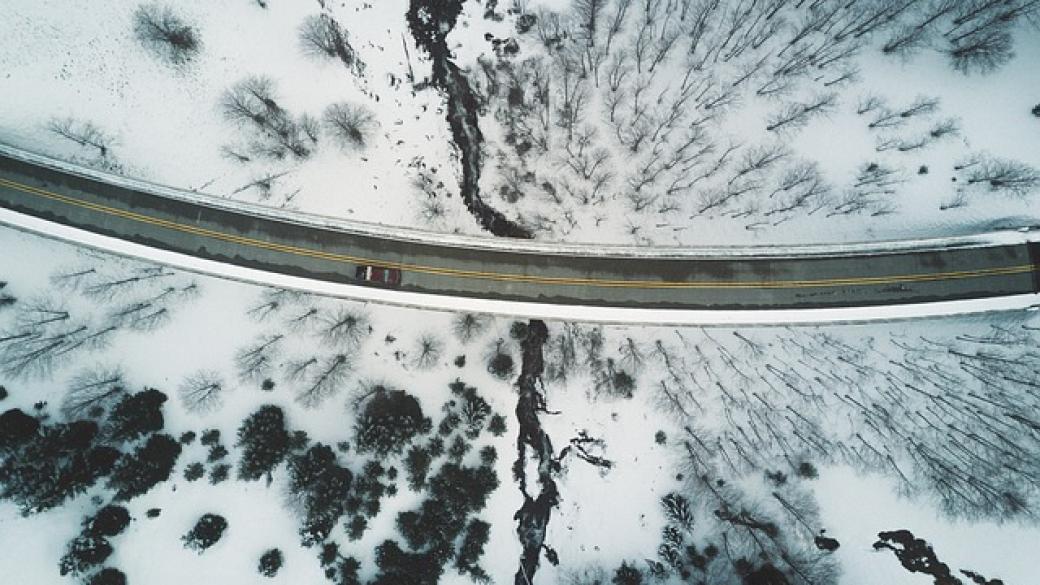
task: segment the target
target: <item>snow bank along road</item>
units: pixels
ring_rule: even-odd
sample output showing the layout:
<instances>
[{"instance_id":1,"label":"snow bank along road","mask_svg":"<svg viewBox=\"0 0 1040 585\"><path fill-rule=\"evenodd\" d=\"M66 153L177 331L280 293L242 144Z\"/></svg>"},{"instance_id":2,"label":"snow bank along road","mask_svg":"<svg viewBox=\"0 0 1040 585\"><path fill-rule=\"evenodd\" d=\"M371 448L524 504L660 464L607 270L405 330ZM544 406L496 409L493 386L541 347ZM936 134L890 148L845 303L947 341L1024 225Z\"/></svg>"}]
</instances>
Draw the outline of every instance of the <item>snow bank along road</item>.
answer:
<instances>
[{"instance_id":1,"label":"snow bank along road","mask_svg":"<svg viewBox=\"0 0 1040 585\"><path fill-rule=\"evenodd\" d=\"M588 247L462 237L351 223L214 198L99 172L0 145L0 205L20 213L140 244L255 269L332 282L380 286L355 281L355 268L367 264L401 269L400 290L450 296L571 305L669 309L800 309L922 303L1026 294L1040 292L1040 244L1013 232L950 239L837 246L687 249L620 247Z\"/></svg>"}]
</instances>

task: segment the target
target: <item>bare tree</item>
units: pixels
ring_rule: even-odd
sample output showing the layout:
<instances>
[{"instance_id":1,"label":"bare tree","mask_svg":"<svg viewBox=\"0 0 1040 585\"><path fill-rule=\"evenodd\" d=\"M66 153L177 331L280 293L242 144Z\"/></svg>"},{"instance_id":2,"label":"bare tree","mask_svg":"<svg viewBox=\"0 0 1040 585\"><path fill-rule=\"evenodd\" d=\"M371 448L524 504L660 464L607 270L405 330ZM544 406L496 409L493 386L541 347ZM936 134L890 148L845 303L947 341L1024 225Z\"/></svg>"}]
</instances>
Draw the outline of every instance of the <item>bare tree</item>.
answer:
<instances>
[{"instance_id":1,"label":"bare tree","mask_svg":"<svg viewBox=\"0 0 1040 585\"><path fill-rule=\"evenodd\" d=\"M370 136L378 126L374 114L365 106L342 102L329 105L323 113L323 123L326 129L344 149L363 149L367 146Z\"/></svg>"},{"instance_id":2,"label":"bare tree","mask_svg":"<svg viewBox=\"0 0 1040 585\"><path fill-rule=\"evenodd\" d=\"M96 367L78 374L70 380L68 390L61 404L61 412L66 420L75 420L87 417L97 418L126 394L124 375L120 368L110 367Z\"/></svg>"},{"instance_id":3,"label":"bare tree","mask_svg":"<svg viewBox=\"0 0 1040 585\"><path fill-rule=\"evenodd\" d=\"M119 271L100 273L94 273L84 285L82 291L85 296L104 301L110 301L139 290L142 285L148 284L175 277L176 273L161 266L141 264L126 266L121 266Z\"/></svg>"},{"instance_id":4,"label":"bare tree","mask_svg":"<svg viewBox=\"0 0 1040 585\"><path fill-rule=\"evenodd\" d=\"M240 349L235 355L235 363L239 378L244 381L256 382L269 376L280 354L284 335L280 334L260 336L251 346Z\"/></svg>"},{"instance_id":5,"label":"bare tree","mask_svg":"<svg viewBox=\"0 0 1040 585\"><path fill-rule=\"evenodd\" d=\"M995 30L987 30L962 38L950 46L946 51L955 70L965 74L976 73L988 73L1000 68L1014 57L1012 34L1004 28Z\"/></svg>"},{"instance_id":6,"label":"bare tree","mask_svg":"<svg viewBox=\"0 0 1040 585\"><path fill-rule=\"evenodd\" d=\"M327 314L321 317L318 332L322 339L327 343L334 344L349 349L357 348L372 331L368 316L360 311L346 307L340 307L335 313Z\"/></svg>"},{"instance_id":7,"label":"bare tree","mask_svg":"<svg viewBox=\"0 0 1040 585\"><path fill-rule=\"evenodd\" d=\"M971 168L967 181L969 185L984 184L989 186L990 191L1001 192L1017 197L1024 197L1035 191L1040 185L1040 172L1024 163L1000 158L984 158L981 163Z\"/></svg>"},{"instance_id":8,"label":"bare tree","mask_svg":"<svg viewBox=\"0 0 1040 585\"><path fill-rule=\"evenodd\" d=\"M94 327L74 317L66 307L54 299L38 298L18 305L13 329L0 332L0 370L10 376L25 377L48 374L59 360L69 360L81 351L98 349L107 344L117 327L109 325Z\"/></svg>"},{"instance_id":9,"label":"bare tree","mask_svg":"<svg viewBox=\"0 0 1040 585\"><path fill-rule=\"evenodd\" d=\"M96 150L99 157L105 159L111 154L112 138L90 121L80 121L70 117L63 118L52 118L47 124L47 130L82 147Z\"/></svg>"},{"instance_id":10,"label":"bare tree","mask_svg":"<svg viewBox=\"0 0 1040 585\"><path fill-rule=\"evenodd\" d=\"M159 57L175 65L182 65L196 56L200 49L200 42L195 28L177 15L169 5L157 3L141 4L135 11L133 17L133 30L137 39Z\"/></svg>"},{"instance_id":11,"label":"bare tree","mask_svg":"<svg viewBox=\"0 0 1040 585\"><path fill-rule=\"evenodd\" d=\"M274 81L267 77L251 76L237 83L223 94L220 105L225 118L240 125L246 125L256 132L250 147L254 154L268 158L281 159L289 155L299 159L308 158L316 144L316 132L313 121L306 117L298 121L276 101L274 91Z\"/></svg>"},{"instance_id":12,"label":"bare tree","mask_svg":"<svg viewBox=\"0 0 1040 585\"><path fill-rule=\"evenodd\" d=\"M308 16L301 25L299 31L299 37L301 45L306 52L324 57L339 59L350 71L359 76L363 74L365 67L363 62L359 59L355 50L349 41L347 31L339 25L337 21L328 14L321 14Z\"/></svg>"},{"instance_id":13,"label":"bare tree","mask_svg":"<svg viewBox=\"0 0 1040 585\"><path fill-rule=\"evenodd\" d=\"M11 306L17 302L16 298L8 293L2 291L7 287L7 282L0 281L0 309Z\"/></svg>"},{"instance_id":14,"label":"bare tree","mask_svg":"<svg viewBox=\"0 0 1040 585\"><path fill-rule=\"evenodd\" d=\"M178 391L185 409L194 413L206 413L220 408L223 403L223 393L225 389L225 383L216 371L203 370L188 376L181 384Z\"/></svg>"},{"instance_id":15,"label":"bare tree","mask_svg":"<svg viewBox=\"0 0 1040 585\"><path fill-rule=\"evenodd\" d=\"M338 353L328 357L319 364L316 360L312 363L305 366L311 373L306 383L296 395L296 400L306 408L313 408L337 392L347 377L353 370L354 364L352 356L344 353ZM304 362L294 367L301 366Z\"/></svg>"}]
</instances>

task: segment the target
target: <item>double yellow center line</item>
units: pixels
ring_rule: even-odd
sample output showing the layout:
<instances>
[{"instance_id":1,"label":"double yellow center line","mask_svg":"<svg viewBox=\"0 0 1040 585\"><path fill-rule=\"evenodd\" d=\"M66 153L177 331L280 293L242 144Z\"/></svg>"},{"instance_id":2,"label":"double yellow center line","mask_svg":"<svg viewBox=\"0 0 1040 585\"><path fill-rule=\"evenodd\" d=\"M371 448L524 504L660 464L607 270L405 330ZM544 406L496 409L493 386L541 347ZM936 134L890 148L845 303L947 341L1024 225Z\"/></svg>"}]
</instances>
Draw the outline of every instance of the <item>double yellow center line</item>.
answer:
<instances>
[{"instance_id":1,"label":"double yellow center line","mask_svg":"<svg viewBox=\"0 0 1040 585\"><path fill-rule=\"evenodd\" d=\"M218 231L155 217L79 199L6 179L0 178L0 186L13 190L84 209L174 231L255 248L274 251L296 256L320 259L343 264L387 266L410 272L492 281L613 288L664 289L791 289L848 286L888 285L949 280L959 280L999 275L1012 275L1032 272L1035 268L1030 264L970 270L898 275L791 280L725 281L688 281L672 282L652 280L625 280L573 277L560 277L468 270L412 264L336 253L267 241Z\"/></svg>"}]
</instances>

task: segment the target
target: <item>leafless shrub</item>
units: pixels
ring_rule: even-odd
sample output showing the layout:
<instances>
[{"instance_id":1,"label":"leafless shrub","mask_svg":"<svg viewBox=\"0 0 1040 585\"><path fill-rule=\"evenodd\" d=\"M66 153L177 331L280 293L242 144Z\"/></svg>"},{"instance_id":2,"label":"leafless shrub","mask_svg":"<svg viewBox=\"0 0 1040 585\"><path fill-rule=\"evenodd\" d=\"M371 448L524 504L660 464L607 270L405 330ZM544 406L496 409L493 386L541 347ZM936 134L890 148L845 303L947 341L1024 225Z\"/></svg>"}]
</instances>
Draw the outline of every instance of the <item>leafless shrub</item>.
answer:
<instances>
[{"instance_id":1,"label":"leafless shrub","mask_svg":"<svg viewBox=\"0 0 1040 585\"><path fill-rule=\"evenodd\" d=\"M330 104L324 112L322 120L326 129L344 149L363 149L368 146L369 136L377 129L377 124L374 114L365 106L343 102Z\"/></svg>"},{"instance_id":2,"label":"leafless shrub","mask_svg":"<svg viewBox=\"0 0 1040 585\"><path fill-rule=\"evenodd\" d=\"M76 375L70 380L68 390L61 404L61 410L63 417L67 420L75 420L87 417L98 417L126 394L123 372L118 368L96 367Z\"/></svg>"},{"instance_id":3,"label":"leafless shrub","mask_svg":"<svg viewBox=\"0 0 1040 585\"><path fill-rule=\"evenodd\" d=\"M456 337L463 343L467 343L484 332L488 327L490 320L488 316L474 313L461 313L455 315L452 320L451 328Z\"/></svg>"},{"instance_id":4,"label":"leafless shrub","mask_svg":"<svg viewBox=\"0 0 1040 585\"><path fill-rule=\"evenodd\" d=\"M933 113L938 109L939 99L923 96L919 96L907 107L898 113L901 118L908 118L920 115L924 115Z\"/></svg>"},{"instance_id":5,"label":"leafless shrub","mask_svg":"<svg viewBox=\"0 0 1040 585\"><path fill-rule=\"evenodd\" d=\"M239 378L244 381L255 382L267 377L273 368L281 352L281 348L284 338L282 334L260 336L251 346L240 349L235 355L235 363Z\"/></svg>"},{"instance_id":6,"label":"leafless shrub","mask_svg":"<svg viewBox=\"0 0 1040 585\"><path fill-rule=\"evenodd\" d=\"M299 31L300 42L305 52L325 57L338 59L351 71L356 75L362 75L364 71L364 65L358 58L356 52L349 42L347 32L329 14L321 14L308 16L301 25Z\"/></svg>"},{"instance_id":7,"label":"leafless shrub","mask_svg":"<svg viewBox=\"0 0 1040 585\"><path fill-rule=\"evenodd\" d=\"M434 367L440 359L444 349L444 342L438 337L431 333L426 333L421 335L417 342L412 362L416 368L425 370Z\"/></svg>"},{"instance_id":8,"label":"leafless shrub","mask_svg":"<svg viewBox=\"0 0 1040 585\"><path fill-rule=\"evenodd\" d=\"M285 319L285 326L292 331L297 332L306 331L318 325L321 321L322 310L317 306L312 304L298 307Z\"/></svg>"},{"instance_id":9,"label":"leafless shrub","mask_svg":"<svg viewBox=\"0 0 1040 585\"><path fill-rule=\"evenodd\" d=\"M769 117L766 128L770 132L781 130L790 130L802 127L815 117L832 111L837 103L837 94L833 92L818 95L805 103L791 103Z\"/></svg>"},{"instance_id":10,"label":"leafless shrub","mask_svg":"<svg viewBox=\"0 0 1040 585\"><path fill-rule=\"evenodd\" d=\"M70 117L63 118L52 118L47 124L47 130L82 147L96 150L99 157L105 159L111 154L112 138L90 121L80 121Z\"/></svg>"},{"instance_id":11,"label":"leafless shrub","mask_svg":"<svg viewBox=\"0 0 1040 585\"><path fill-rule=\"evenodd\" d=\"M297 304L304 295L299 292L286 289L273 288L269 288L264 290L259 301L246 312L250 317L258 321L263 322L271 316L288 306Z\"/></svg>"},{"instance_id":12,"label":"leafless shrub","mask_svg":"<svg viewBox=\"0 0 1040 585\"><path fill-rule=\"evenodd\" d=\"M315 360L300 362L292 367L301 373L305 370L311 372L305 384L296 395L296 401L307 408L314 408L336 393L353 369L354 363L352 355L344 353L338 353L328 357L319 363Z\"/></svg>"},{"instance_id":13,"label":"leafless shrub","mask_svg":"<svg viewBox=\"0 0 1040 585\"><path fill-rule=\"evenodd\" d=\"M168 5L157 3L141 4L135 11L133 17L133 30L137 39L159 57L175 65L182 65L197 55L201 48L196 29L174 13L173 9Z\"/></svg>"},{"instance_id":14,"label":"leafless shrub","mask_svg":"<svg viewBox=\"0 0 1040 585\"><path fill-rule=\"evenodd\" d=\"M856 112L859 116L876 110L884 106L884 100L879 96L872 94L867 94L860 98L857 104Z\"/></svg>"},{"instance_id":15,"label":"leafless shrub","mask_svg":"<svg viewBox=\"0 0 1040 585\"><path fill-rule=\"evenodd\" d=\"M201 414L213 411L220 408L224 402L222 394L225 388L225 383L217 372L204 370L195 373L189 376L183 381L178 390L184 408L190 412Z\"/></svg>"},{"instance_id":16,"label":"leafless shrub","mask_svg":"<svg viewBox=\"0 0 1040 585\"><path fill-rule=\"evenodd\" d=\"M958 136L960 133L960 126L958 120L955 118L948 118L942 120L935 124L929 129L928 133L930 137L937 140L950 136Z\"/></svg>"}]
</instances>

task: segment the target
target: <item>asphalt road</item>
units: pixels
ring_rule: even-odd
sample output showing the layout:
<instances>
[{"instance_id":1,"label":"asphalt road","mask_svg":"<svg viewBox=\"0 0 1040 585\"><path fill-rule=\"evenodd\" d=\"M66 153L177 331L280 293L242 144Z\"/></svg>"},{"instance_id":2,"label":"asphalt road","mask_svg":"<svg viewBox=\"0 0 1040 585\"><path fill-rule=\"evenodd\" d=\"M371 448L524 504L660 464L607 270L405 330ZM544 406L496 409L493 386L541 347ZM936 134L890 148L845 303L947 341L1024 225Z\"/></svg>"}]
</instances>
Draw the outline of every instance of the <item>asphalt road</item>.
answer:
<instances>
[{"instance_id":1,"label":"asphalt road","mask_svg":"<svg viewBox=\"0 0 1040 585\"><path fill-rule=\"evenodd\" d=\"M592 255L524 250L521 242L515 250L492 249L476 245L460 246L328 227L308 220L250 213L219 205L169 197L161 188L131 187L36 160L30 162L0 152L0 206L36 217L146 245L246 267L328 281L376 286L353 279L357 265L377 265L401 269L403 290L444 295L577 305L696 309L781 309L862 306L979 298L1038 292L1040 288L1040 244L986 245L838 255L776 256L766 247L754 256L701 258Z\"/></svg>"}]
</instances>

